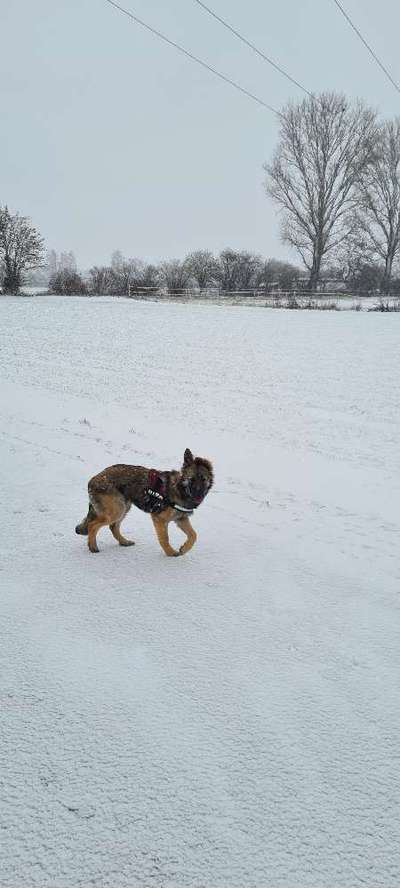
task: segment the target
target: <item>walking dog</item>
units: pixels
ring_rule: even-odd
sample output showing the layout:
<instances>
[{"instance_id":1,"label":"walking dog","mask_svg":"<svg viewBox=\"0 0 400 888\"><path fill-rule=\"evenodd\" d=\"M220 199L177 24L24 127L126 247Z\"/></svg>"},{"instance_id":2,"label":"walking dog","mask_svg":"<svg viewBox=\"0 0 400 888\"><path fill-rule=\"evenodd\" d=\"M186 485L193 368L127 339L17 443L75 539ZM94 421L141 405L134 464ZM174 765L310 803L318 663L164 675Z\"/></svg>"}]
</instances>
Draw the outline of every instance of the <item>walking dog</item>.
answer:
<instances>
[{"instance_id":1,"label":"walking dog","mask_svg":"<svg viewBox=\"0 0 400 888\"><path fill-rule=\"evenodd\" d=\"M202 502L213 485L213 469L209 460L201 457L194 457L189 449L185 449L183 465L180 471L160 471L139 466L127 465L114 465L106 468L88 482L89 506L87 515L75 529L77 533L88 537L88 548L93 553L98 552L96 537L100 527L109 526L112 534L121 546L132 546L134 542L125 538L120 532L120 525L133 504L151 516L159 542L166 555L171 557L183 555L191 549L196 542L197 536L189 520L195 510ZM178 551L170 545L168 534L168 524L174 521L186 536L186 540Z\"/></svg>"}]
</instances>

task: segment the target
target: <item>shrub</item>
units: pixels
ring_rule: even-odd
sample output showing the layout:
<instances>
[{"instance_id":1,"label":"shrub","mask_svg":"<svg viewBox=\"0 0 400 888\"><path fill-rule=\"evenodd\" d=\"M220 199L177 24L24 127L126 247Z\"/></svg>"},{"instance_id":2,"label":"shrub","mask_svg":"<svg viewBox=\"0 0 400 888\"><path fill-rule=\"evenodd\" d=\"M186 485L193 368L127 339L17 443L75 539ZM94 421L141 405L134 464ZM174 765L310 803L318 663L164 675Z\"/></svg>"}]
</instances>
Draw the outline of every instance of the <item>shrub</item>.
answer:
<instances>
[{"instance_id":1,"label":"shrub","mask_svg":"<svg viewBox=\"0 0 400 888\"><path fill-rule=\"evenodd\" d=\"M75 271L68 269L61 269L52 275L49 281L49 291L61 295L86 294L87 290L87 287L80 274Z\"/></svg>"}]
</instances>

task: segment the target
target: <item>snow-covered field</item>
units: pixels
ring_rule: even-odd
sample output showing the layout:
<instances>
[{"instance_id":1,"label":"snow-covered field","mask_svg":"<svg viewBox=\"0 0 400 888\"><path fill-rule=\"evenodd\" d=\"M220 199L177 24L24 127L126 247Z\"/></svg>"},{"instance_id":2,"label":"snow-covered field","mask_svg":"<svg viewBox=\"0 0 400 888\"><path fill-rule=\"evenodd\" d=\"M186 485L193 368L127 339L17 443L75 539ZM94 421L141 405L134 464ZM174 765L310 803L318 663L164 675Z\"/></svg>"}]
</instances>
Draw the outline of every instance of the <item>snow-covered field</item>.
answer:
<instances>
[{"instance_id":1,"label":"snow-covered field","mask_svg":"<svg viewBox=\"0 0 400 888\"><path fill-rule=\"evenodd\" d=\"M340 888L396 888L400 885L399 690L400 315L306 312L129 302L123 300L38 297L0 301L1 345L0 359L2 518L0 653L1 709L1 885L10 888ZM137 547L121 550L107 530L99 534L100 555L91 556L73 528L86 510L86 479L109 463L123 461L164 468L178 467L185 446L214 460L217 485L193 519L200 540L187 557L167 560L156 542L149 517L133 509L123 525Z\"/></svg>"}]
</instances>

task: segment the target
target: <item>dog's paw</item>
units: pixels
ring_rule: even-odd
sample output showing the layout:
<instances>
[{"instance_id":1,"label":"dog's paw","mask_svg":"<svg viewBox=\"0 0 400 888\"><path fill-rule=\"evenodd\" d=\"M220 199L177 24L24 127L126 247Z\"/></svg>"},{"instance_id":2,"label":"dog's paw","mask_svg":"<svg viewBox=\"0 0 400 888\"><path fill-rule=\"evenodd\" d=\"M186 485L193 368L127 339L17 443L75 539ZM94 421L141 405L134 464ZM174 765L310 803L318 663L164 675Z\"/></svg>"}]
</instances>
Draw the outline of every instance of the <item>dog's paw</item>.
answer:
<instances>
[{"instance_id":1,"label":"dog's paw","mask_svg":"<svg viewBox=\"0 0 400 888\"><path fill-rule=\"evenodd\" d=\"M90 552L94 554L97 553L99 553L99 549L98 549L97 545L95 546L90 546L88 547Z\"/></svg>"},{"instance_id":2,"label":"dog's paw","mask_svg":"<svg viewBox=\"0 0 400 888\"><path fill-rule=\"evenodd\" d=\"M180 547L179 553L178 554L183 556L184 555L188 553L193 547L194 543L191 544L185 543Z\"/></svg>"}]
</instances>

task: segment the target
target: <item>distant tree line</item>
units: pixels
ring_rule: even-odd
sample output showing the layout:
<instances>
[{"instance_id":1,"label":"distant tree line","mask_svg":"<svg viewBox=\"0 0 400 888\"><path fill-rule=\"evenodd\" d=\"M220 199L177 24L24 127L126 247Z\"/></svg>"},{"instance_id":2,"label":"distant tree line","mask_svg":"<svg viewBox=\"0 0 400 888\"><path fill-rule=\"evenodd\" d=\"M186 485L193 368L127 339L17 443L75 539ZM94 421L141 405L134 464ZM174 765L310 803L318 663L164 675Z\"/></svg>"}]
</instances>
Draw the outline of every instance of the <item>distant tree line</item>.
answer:
<instances>
[{"instance_id":1,"label":"distant tree line","mask_svg":"<svg viewBox=\"0 0 400 888\"><path fill-rule=\"evenodd\" d=\"M183 260L175 259L162 262L158 265L145 263L138 259L125 259L120 252L113 253L110 266L95 266L89 270L85 284L87 292L93 294L132 295L136 292L156 291L161 289L170 294L178 294L188 289L195 289L201 292L212 289L216 289L226 292L256 290L266 288L273 283L282 289L290 289L294 287L299 276L299 270L289 263L272 260L264 260L260 256L247 251L237 251L227 248L215 256L209 250L198 250L187 255Z\"/></svg>"},{"instance_id":2,"label":"distant tree line","mask_svg":"<svg viewBox=\"0 0 400 888\"><path fill-rule=\"evenodd\" d=\"M352 104L343 94L323 93L285 106L280 113L280 129L277 147L270 162L265 164L267 192L280 212L282 240L298 254L303 268L273 259L267 260L255 253L227 248L216 256L208 250L196 250L182 260L172 259L156 264L126 258L118 251L114 253L109 265L95 266L83 275L79 273L72 253L57 255L52 251L44 261L42 238L29 220L0 206L0 281L3 291L18 292L33 268L53 293L132 295L136 292L162 289L172 295L192 287L201 292L213 288L226 292L306 289L314 291L329 287L333 283L352 293L400 293L400 117L390 121L380 121L375 111L358 102Z\"/></svg>"},{"instance_id":3,"label":"distant tree line","mask_svg":"<svg viewBox=\"0 0 400 888\"><path fill-rule=\"evenodd\" d=\"M80 275L75 268L67 266L59 261L57 270L50 276L48 287L50 292L61 294L132 296L139 293L155 293L162 291L171 295L180 295L189 290L201 292L214 290L220 293L232 293L265 294L312 290L325 291L345 291L354 296L380 293L400 295L400 274L396 275L392 269L389 287L385 279L385 264L371 259L349 243L347 253L343 252L340 260L320 268L317 283L311 287L309 277L302 269L290 263L274 259L263 259L259 254L227 248L215 256L208 250L194 251L182 260L168 260L157 265L143 262L139 259L127 259L119 251L114 253L110 265L92 267L85 275Z\"/></svg>"},{"instance_id":4,"label":"distant tree line","mask_svg":"<svg viewBox=\"0 0 400 888\"><path fill-rule=\"evenodd\" d=\"M39 277L33 276L29 281L45 285L50 292L62 295L74 294L128 296L138 292L163 290L170 294L178 294L188 289L195 289L201 292L212 288L228 292L267 289L275 287L284 290L290 290L300 285L299 280L300 270L289 263L273 259L267 260L256 254L246 251L237 251L227 248L217 256L206 250L193 251L182 260L169 260L156 264L146 263L136 258L125 258L119 250L114 252L109 265L93 266L84 275L78 272L73 252L57 254L53 250L47 255L46 264ZM47 276L42 275L47 268Z\"/></svg>"}]
</instances>

